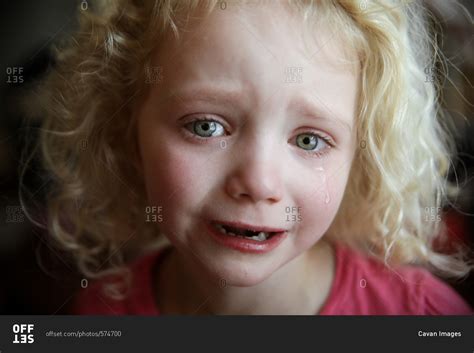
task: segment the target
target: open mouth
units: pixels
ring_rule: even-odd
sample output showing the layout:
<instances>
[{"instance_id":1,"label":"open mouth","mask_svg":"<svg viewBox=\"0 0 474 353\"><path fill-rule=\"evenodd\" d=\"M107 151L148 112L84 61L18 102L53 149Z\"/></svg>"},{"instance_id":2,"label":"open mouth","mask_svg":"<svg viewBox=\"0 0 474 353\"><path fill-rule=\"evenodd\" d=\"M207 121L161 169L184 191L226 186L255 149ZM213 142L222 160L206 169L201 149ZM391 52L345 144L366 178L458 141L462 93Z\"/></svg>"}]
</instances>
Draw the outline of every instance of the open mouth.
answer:
<instances>
[{"instance_id":1,"label":"open mouth","mask_svg":"<svg viewBox=\"0 0 474 353\"><path fill-rule=\"evenodd\" d=\"M224 235L250 239L262 242L267 240L277 234L282 232L268 232L256 230L240 228L222 224L213 223L213 225L218 231Z\"/></svg>"}]
</instances>

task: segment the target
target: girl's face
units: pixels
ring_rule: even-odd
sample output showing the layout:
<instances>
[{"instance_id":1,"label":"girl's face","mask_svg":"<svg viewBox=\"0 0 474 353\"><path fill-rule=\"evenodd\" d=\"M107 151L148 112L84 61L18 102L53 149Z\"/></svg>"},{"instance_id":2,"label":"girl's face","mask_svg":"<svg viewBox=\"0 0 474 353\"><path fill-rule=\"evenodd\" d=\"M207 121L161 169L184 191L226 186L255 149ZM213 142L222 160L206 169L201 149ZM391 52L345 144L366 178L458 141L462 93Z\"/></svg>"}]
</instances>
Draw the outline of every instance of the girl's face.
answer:
<instances>
[{"instance_id":1,"label":"girl's face","mask_svg":"<svg viewBox=\"0 0 474 353\"><path fill-rule=\"evenodd\" d=\"M152 85L138 112L138 135L142 166L150 205L161 207L159 228L184 257L192 261L196 267L217 279L224 279L228 285L250 286L261 282L291 260L305 252L321 239L335 217L345 190L355 148L355 132L354 119L357 99L358 73L356 68L341 64L343 48L326 28L321 28L309 37L299 17L285 8L274 5L270 7L243 7L229 6L224 10L217 9L204 21L192 23L183 31L179 44L170 33L156 50L150 70L162 74ZM253 241L254 247L238 243L249 251L225 246L210 234L209 226L214 222L237 222L258 227L270 227L285 231L278 245L271 249Z\"/></svg>"}]
</instances>

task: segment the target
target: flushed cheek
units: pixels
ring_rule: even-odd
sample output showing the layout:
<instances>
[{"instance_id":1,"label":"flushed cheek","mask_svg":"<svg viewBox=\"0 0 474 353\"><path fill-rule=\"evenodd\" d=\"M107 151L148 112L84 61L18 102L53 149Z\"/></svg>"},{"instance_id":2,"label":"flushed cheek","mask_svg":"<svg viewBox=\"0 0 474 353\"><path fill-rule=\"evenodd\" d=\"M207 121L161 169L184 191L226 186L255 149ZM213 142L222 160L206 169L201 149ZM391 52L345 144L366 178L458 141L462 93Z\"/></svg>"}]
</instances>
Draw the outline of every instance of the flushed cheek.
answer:
<instances>
[{"instance_id":1,"label":"flushed cheek","mask_svg":"<svg viewBox=\"0 0 474 353\"><path fill-rule=\"evenodd\" d=\"M309 248L321 238L329 227L333 218L333 214L335 214L334 207L331 205L327 205L322 202L312 202L308 203L302 203L301 210L301 221L297 228L296 247L297 247L303 250Z\"/></svg>"},{"instance_id":2,"label":"flushed cheek","mask_svg":"<svg viewBox=\"0 0 474 353\"><path fill-rule=\"evenodd\" d=\"M175 229L181 224L185 224L187 221L186 215L191 211L198 209L205 191L202 186L205 164L198 158L194 158L184 151L177 148L167 148L163 146L157 146L154 148L150 149L150 154L144 156L145 174L145 179L149 202L153 204L162 206L163 212L163 227L169 226Z\"/></svg>"},{"instance_id":3,"label":"flushed cheek","mask_svg":"<svg viewBox=\"0 0 474 353\"><path fill-rule=\"evenodd\" d=\"M296 246L300 248L307 248L311 246L323 236L331 224L335 217L339 208L343 196L346 183L343 170L341 174L330 177L326 174L320 175L313 179L310 187L306 188L306 193L298 199L299 211L298 237Z\"/></svg>"}]
</instances>

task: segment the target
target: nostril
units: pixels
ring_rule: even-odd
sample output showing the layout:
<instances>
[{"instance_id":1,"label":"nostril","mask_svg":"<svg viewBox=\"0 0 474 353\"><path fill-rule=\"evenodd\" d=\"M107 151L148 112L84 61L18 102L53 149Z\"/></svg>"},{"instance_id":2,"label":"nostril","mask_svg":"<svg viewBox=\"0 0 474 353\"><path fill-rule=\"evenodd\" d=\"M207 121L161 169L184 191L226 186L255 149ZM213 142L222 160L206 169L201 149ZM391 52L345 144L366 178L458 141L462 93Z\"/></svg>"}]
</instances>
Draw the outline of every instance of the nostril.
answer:
<instances>
[{"instance_id":1,"label":"nostril","mask_svg":"<svg viewBox=\"0 0 474 353\"><path fill-rule=\"evenodd\" d=\"M248 171L244 172L240 171L229 177L229 178L226 182L226 193L236 200L256 203L265 200L272 203L280 202L283 192L281 182L275 177L266 172L259 172L257 173Z\"/></svg>"}]
</instances>

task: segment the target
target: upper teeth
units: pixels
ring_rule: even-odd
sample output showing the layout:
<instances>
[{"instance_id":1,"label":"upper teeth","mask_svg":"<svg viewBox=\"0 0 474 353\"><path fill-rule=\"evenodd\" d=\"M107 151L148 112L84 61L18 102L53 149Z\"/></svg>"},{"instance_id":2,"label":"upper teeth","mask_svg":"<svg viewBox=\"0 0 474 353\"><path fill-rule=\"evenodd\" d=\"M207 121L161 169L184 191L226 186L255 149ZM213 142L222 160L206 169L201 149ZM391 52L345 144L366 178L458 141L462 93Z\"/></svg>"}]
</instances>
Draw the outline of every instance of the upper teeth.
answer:
<instances>
[{"instance_id":1,"label":"upper teeth","mask_svg":"<svg viewBox=\"0 0 474 353\"><path fill-rule=\"evenodd\" d=\"M267 239L269 237L269 233L265 232L260 232L256 235L255 236L247 237L227 231L222 225L218 224L215 225L215 226L219 231L223 233L231 236L235 236L244 238L248 238L259 241L263 241Z\"/></svg>"}]
</instances>

